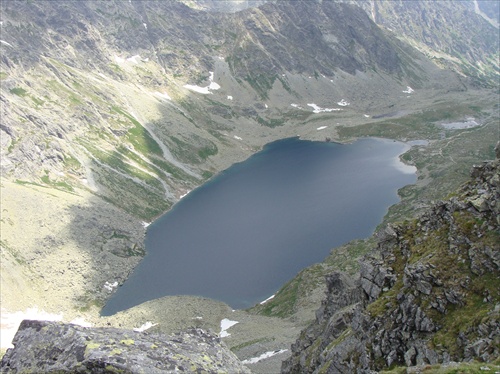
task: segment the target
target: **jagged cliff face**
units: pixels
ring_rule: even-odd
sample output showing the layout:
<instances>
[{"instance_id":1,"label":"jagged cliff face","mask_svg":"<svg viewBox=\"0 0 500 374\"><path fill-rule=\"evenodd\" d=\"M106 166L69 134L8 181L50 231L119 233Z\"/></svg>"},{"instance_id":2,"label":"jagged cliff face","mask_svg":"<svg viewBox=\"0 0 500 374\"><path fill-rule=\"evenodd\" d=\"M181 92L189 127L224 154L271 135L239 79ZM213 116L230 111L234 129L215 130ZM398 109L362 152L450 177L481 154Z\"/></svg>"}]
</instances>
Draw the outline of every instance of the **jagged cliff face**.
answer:
<instances>
[{"instance_id":1,"label":"jagged cliff face","mask_svg":"<svg viewBox=\"0 0 500 374\"><path fill-rule=\"evenodd\" d=\"M500 69L498 62L498 39L496 35L498 31L500 19L498 2L487 0L472 0L456 2L438 1L404 1L368 0L347 1L335 0L339 2L354 4L361 7L375 23L417 48L438 64L456 70L462 74L474 77L478 84L495 85ZM185 1L190 6L213 11L232 12L251 7L256 7L264 3L278 3L287 1L274 0L258 1L214 2L209 0Z\"/></svg>"},{"instance_id":2,"label":"jagged cliff face","mask_svg":"<svg viewBox=\"0 0 500 374\"><path fill-rule=\"evenodd\" d=\"M292 347L294 354L283 364L282 371L295 373L316 372L338 373L385 369L392 365L409 366L443 363L474 359L487 362L498 357L500 284L500 218L499 192L500 159L473 168L471 180L450 200L439 202L414 221L389 226L380 233L377 251L362 261L359 279L354 280L340 273L335 273L327 277L328 288L327 297L317 314L315 323L301 333L301 337Z\"/></svg>"},{"instance_id":3,"label":"jagged cliff face","mask_svg":"<svg viewBox=\"0 0 500 374\"><path fill-rule=\"evenodd\" d=\"M408 42L424 53L439 64L456 70L466 75L475 77L482 84L496 84L500 70L498 59L498 27L497 16L491 6L493 2L463 1L454 3L443 1L392 1L362 0L354 2L364 9L376 23L391 31L400 38Z\"/></svg>"}]
</instances>

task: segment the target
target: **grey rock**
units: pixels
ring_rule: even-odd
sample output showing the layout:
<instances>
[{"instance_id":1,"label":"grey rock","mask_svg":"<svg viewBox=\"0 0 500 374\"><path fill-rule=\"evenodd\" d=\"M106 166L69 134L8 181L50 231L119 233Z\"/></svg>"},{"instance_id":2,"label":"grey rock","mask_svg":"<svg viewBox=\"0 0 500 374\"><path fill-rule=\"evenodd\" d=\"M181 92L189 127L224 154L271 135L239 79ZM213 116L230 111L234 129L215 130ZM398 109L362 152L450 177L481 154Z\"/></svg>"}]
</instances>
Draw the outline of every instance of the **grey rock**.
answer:
<instances>
[{"instance_id":1,"label":"grey rock","mask_svg":"<svg viewBox=\"0 0 500 374\"><path fill-rule=\"evenodd\" d=\"M55 322L23 320L13 342L14 348L7 351L0 364L1 373L37 373L46 372L69 373L106 373L110 372L139 373L202 372L211 373L250 373L249 369L244 366L219 338L200 329L193 329L189 331L169 336L111 328L88 328Z\"/></svg>"},{"instance_id":2,"label":"grey rock","mask_svg":"<svg viewBox=\"0 0 500 374\"><path fill-rule=\"evenodd\" d=\"M415 362L416 353L415 347L412 346L404 355L405 360L405 364L408 366L412 366Z\"/></svg>"}]
</instances>

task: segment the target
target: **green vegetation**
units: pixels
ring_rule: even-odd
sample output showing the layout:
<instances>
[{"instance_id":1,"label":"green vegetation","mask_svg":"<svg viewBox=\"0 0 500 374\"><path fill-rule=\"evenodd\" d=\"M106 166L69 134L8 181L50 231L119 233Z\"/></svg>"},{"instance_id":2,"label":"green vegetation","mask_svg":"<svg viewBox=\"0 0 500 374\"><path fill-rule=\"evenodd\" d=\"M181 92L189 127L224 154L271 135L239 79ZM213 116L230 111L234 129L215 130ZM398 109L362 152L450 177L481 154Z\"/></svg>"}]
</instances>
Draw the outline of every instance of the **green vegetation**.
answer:
<instances>
[{"instance_id":1,"label":"green vegetation","mask_svg":"<svg viewBox=\"0 0 500 374\"><path fill-rule=\"evenodd\" d=\"M375 246L373 237L366 240L355 240L333 250L323 263L313 265L304 269L277 292L274 298L262 305L259 304L249 309L250 312L256 314L284 318L292 316L297 310L298 306L311 292L325 284L324 279L326 275L334 271L341 271L353 275L359 270L359 259Z\"/></svg>"},{"instance_id":2,"label":"green vegetation","mask_svg":"<svg viewBox=\"0 0 500 374\"><path fill-rule=\"evenodd\" d=\"M339 127L339 135L342 140L363 136L385 137L385 138L405 140L410 139L438 139L446 130L436 125L441 122L446 121L462 120L467 117L481 115L481 108L476 105L466 105L451 103L437 103L428 109L402 117L386 119L379 122L362 125L354 127Z\"/></svg>"},{"instance_id":3,"label":"green vegetation","mask_svg":"<svg viewBox=\"0 0 500 374\"><path fill-rule=\"evenodd\" d=\"M50 179L48 173L40 178L43 183L52 187L56 189L61 190L68 192L72 192L73 191L73 187L71 185L64 181L54 181Z\"/></svg>"},{"instance_id":4,"label":"green vegetation","mask_svg":"<svg viewBox=\"0 0 500 374\"><path fill-rule=\"evenodd\" d=\"M491 230L484 233L479 228L489 224L478 219L471 213L464 210L453 213L453 221L442 223L439 229L426 232L425 237L417 225L417 220L404 225L403 234L407 247L408 258L396 249L393 253L395 259L391 266L398 275L395 285L367 307L367 310L373 318L388 316L398 307L397 294L413 292L413 288L403 288L403 276L406 267L418 264L429 264L444 287L434 287L430 295L419 293L415 300L416 304L420 306L439 328L429 342L430 346L438 351L444 349L454 357L459 356L462 349L457 338L461 332L474 331L479 325L498 318L498 313L492 313L492 306L500 302L500 279L496 273L483 269L481 274L472 271L470 252L484 253L486 248L496 248L500 242L500 234ZM432 307L432 302L438 298L446 300L445 290L457 290L460 301L456 304L447 304L445 314ZM456 249L451 249L450 237L468 239L468 241L457 239ZM485 295L489 295L493 299L488 302L484 301Z\"/></svg>"},{"instance_id":5,"label":"green vegetation","mask_svg":"<svg viewBox=\"0 0 500 374\"><path fill-rule=\"evenodd\" d=\"M257 118L257 122L262 125L265 126L273 128L276 127L281 126L285 124L285 119L283 118L278 118L270 119L266 120L259 116Z\"/></svg>"},{"instance_id":6,"label":"green vegetation","mask_svg":"<svg viewBox=\"0 0 500 374\"><path fill-rule=\"evenodd\" d=\"M397 303L395 301L398 294L403 287L403 283L402 279L398 279L392 288L386 292L382 293L379 298L367 306L366 310L372 318L376 318L382 316L387 313L393 310L397 307Z\"/></svg>"},{"instance_id":7,"label":"green vegetation","mask_svg":"<svg viewBox=\"0 0 500 374\"><path fill-rule=\"evenodd\" d=\"M192 138L187 141L174 136L169 137L173 144L170 148L175 157L182 161L194 164L198 164L204 161L209 157L218 154L218 148L216 144L207 139L192 135Z\"/></svg>"},{"instance_id":8,"label":"green vegetation","mask_svg":"<svg viewBox=\"0 0 500 374\"><path fill-rule=\"evenodd\" d=\"M106 303L102 300L98 299L95 298L95 294L94 292L86 291L86 292L83 296L79 297L78 303L83 306L78 308L79 311L83 313L88 311L94 308L98 309L102 309Z\"/></svg>"},{"instance_id":9,"label":"green vegetation","mask_svg":"<svg viewBox=\"0 0 500 374\"><path fill-rule=\"evenodd\" d=\"M34 103L37 108L41 106L43 106L44 102L44 101L35 97L31 96L30 97L31 99Z\"/></svg>"},{"instance_id":10,"label":"green vegetation","mask_svg":"<svg viewBox=\"0 0 500 374\"><path fill-rule=\"evenodd\" d=\"M76 106L81 105L83 104L79 97L76 96L75 92L67 87L63 84L55 80L50 80L46 81L48 87L52 89L54 93L58 95L62 98L66 98L72 106Z\"/></svg>"},{"instance_id":11,"label":"green vegetation","mask_svg":"<svg viewBox=\"0 0 500 374\"><path fill-rule=\"evenodd\" d=\"M354 240L340 247L333 249L330 254L325 260L324 262L331 269L344 272L350 275L356 275L359 271L359 259L369 252L372 249L376 247L376 240L372 237L361 240Z\"/></svg>"},{"instance_id":12,"label":"green vegetation","mask_svg":"<svg viewBox=\"0 0 500 374\"><path fill-rule=\"evenodd\" d=\"M248 75L244 77L244 80L250 84L250 85L257 93L263 100L269 99L268 93L272 88L277 77L275 74L271 76L263 74L257 74L255 75Z\"/></svg>"},{"instance_id":13,"label":"green vegetation","mask_svg":"<svg viewBox=\"0 0 500 374\"><path fill-rule=\"evenodd\" d=\"M248 341L232 347L229 349L233 352L236 352L244 348L255 344L268 342L272 340L269 338L263 337L265 338L260 338Z\"/></svg>"},{"instance_id":14,"label":"green vegetation","mask_svg":"<svg viewBox=\"0 0 500 374\"><path fill-rule=\"evenodd\" d=\"M8 245L7 241L3 240L0 239L0 247L4 250L11 254L11 255L18 264L24 266L28 264L22 253L18 250L15 249ZM3 224L5 224L4 219L0 220Z\"/></svg>"},{"instance_id":15,"label":"green vegetation","mask_svg":"<svg viewBox=\"0 0 500 374\"><path fill-rule=\"evenodd\" d=\"M81 164L78 160L70 155L66 154L64 157L63 163L67 169L75 171L81 168L82 165Z\"/></svg>"},{"instance_id":16,"label":"green vegetation","mask_svg":"<svg viewBox=\"0 0 500 374\"><path fill-rule=\"evenodd\" d=\"M495 373L500 370L500 359L497 358L494 362L488 363L474 361L470 362L452 363L445 365L426 365L418 368L418 372L424 374L466 374L489 373L487 372ZM405 374L408 372L406 367L395 367L390 370L386 370L379 372L382 374Z\"/></svg>"},{"instance_id":17,"label":"green vegetation","mask_svg":"<svg viewBox=\"0 0 500 374\"><path fill-rule=\"evenodd\" d=\"M16 179L15 182L16 183L20 185L32 185L40 187L45 187L45 186L40 184L28 181Z\"/></svg>"},{"instance_id":18,"label":"green vegetation","mask_svg":"<svg viewBox=\"0 0 500 374\"><path fill-rule=\"evenodd\" d=\"M266 316L271 316L283 318L291 316L295 311L296 304L301 284L303 281L302 276L304 271L298 275L282 287L277 293L274 298L262 305L258 305L249 310L255 313Z\"/></svg>"},{"instance_id":19,"label":"green vegetation","mask_svg":"<svg viewBox=\"0 0 500 374\"><path fill-rule=\"evenodd\" d=\"M201 158L205 160L206 159L210 156L215 155L218 153L218 150L216 145L212 143L211 145L204 147L199 150L198 149L198 154Z\"/></svg>"},{"instance_id":20,"label":"green vegetation","mask_svg":"<svg viewBox=\"0 0 500 374\"><path fill-rule=\"evenodd\" d=\"M469 179L469 171L475 163L494 158L494 146L496 141L492 136L498 129L498 122L494 119L486 120L483 126L468 130L459 130L445 138L433 142L424 147L414 147L403 155L402 159L406 162L417 167L419 174L417 184L406 186L398 191L402 201L390 207L389 211L380 227L390 222L397 222L416 216L429 202L446 198L453 191L457 190L460 185Z\"/></svg>"},{"instance_id":21,"label":"green vegetation","mask_svg":"<svg viewBox=\"0 0 500 374\"><path fill-rule=\"evenodd\" d=\"M130 128L127 134L127 138L137 151L143 154L153 153L159 156L163 155L161 148L155 140L151 136L147 130L131 115L122 109L116 106L111 106L113 111L122 115L128 119L134 126Z\"/></svg>"},{"instance_id":22,"label":"green vegetation","mask_svg":"<svg viewBox=\"0 0 500 374\"><path fill-rule=\"evenodd\" d=\"M15 87L11 89L10 88L9 92L18 96L23 97L27 95L27 90L24 89L20 87Z\"/></svg>"}]
</instances>

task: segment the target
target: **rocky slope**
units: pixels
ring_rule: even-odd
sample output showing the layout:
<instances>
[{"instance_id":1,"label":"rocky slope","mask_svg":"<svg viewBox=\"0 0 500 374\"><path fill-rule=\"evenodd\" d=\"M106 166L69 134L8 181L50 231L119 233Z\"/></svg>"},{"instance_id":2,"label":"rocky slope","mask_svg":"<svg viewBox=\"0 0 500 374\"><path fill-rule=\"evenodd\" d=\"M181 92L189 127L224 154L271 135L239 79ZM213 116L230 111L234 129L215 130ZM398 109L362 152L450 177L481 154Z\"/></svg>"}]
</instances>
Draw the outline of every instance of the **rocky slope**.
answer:
<instances>
[{"instance_id":1,"label":"rocky slope","mask_svg":"<svg viewBox=\"0 0 500 374\"><path fill-rule=\"evenodd\" d=\"M282 365L282 373L332 373L377 371L397 365L410 366L476 360L488 362L499 357L500 315L500 230L500 178L500 142L496 160L474 167L471 174L472 180L448 200L439 202L417 219L388 227L380 232L378 246L369 256L362 261L359 278L353 278L341 273L334 273L327 277L327 297L316 315L316 322L307 328L292 347L292 357Z\"/></svg>"},{"instance_id":2,"label":"rocky slope","mask_svg":"<svg viewBox=\"0 0 500 374\"><path fill-rule=\"evenodd\" d=\"M414 147L411 159L422 171L422 185L443 179L449 164L452 176L460 174L462 155L468 161L484 159L492 139L491 132L498 120L498 93L471 86L469 79L442 68L386 30L380 29L359 7L331 2L285 1L233 13L210 13L173 1L10 1L0 2L0 65L1 249L2 347L8 318L35 308L57 315L67 322L80 317L102 325L98 310L144 255L145 225L170 208L183 195L235 162L241 161L272 140L297 135L307 139L348 141L354 135L345 133L355 128L367 134L402 139L432 139L434 147ZM307 287L292 307L277 307L289 320L242 314L228 341L244 360L271 351L287 349L319 303L323 283L314 278L316 288ZM172 298L139 307L108 322L133 328L142 324L144 316L162 316L156 329L170 332L187 327L212 328L232 313L229 307L193 298ZM464 121L473 116L479 128L455 132L442 130L441 122ZM221 2L185 1L190 4L218 6ZM276 371L262 365L262 372ZM459 147L461 155L448 151Z\"/></svg>"},{"instance_id":3,"label":"rocky slope","mask_svg":"<svg viewBox=\"0 0 500 374\"><path fill-rule=\"evenodd\" d=\"M484 1L462 1L457 3L445 2L413 1L403 1L399 2L372 0L362 0L354 2L364 9L374 22L392 32L399 38L406 41L424 53L438 64L451 68L463 74L474 78L478 84L496 85L500 68L498 61L498 39L496 35L498 31L498 23L495 19L494 10L491 6L494 2ZM489 13L488 17L482 9Z\"/></svg>"},{"instance_id":4,"label":"rocky slope","mask_svg":"<svg viewBox=\"0 0 500 374\"><path fill-rule=\"evenodd\" d=\"M465 84L451 72L440 70L420 54L387 36L359 8L335 3L285 2L232 14L218 14L194 10L178 2L67 1L63 2L1 2L1 90L2 252L3 307L12 310L46 304L56 312L69 303L73 312L98 308L109 295L109 285L121 284L143 254L143 225L169 209L179 198L215 173L247 157L269 141L298 134L307 138L323 139L336 134L335 121L350 125L367 122L365 113L375 116L396 110L413 111L448 94L451 101L456 101L455 95L464 95ZM318 113L306 105L312 103L335 111ZM408 84L417 90L410 100L403 100ZM49 288L53 294L52 308L43 296ZM469 92L465 95L482 98L483 92ZM347 27L347 22L360 27L356 33ZM315 130L323 124L329 127L328 133ZM18 293L32 294L32 298L18 299ZM88 279L74 287L75 279Z\"/></svg>"},{"instance_id":5,"label":"rocky slope","mask_svg":"<svg viewBox=\"0 0 500 374\"><path fill-rule=\"evenodd\" d=\"M209 373L251 373L248 369L233 355L219 338L200 329L196 329L170 336L110 328L95 328L91 329L69 324L24 320L14 340L15 348L8 350L0 364L1 373L112 373L162 373L183 372L194 373L198 372Z\"/></svg>"},{"instance_id":6,"label":"rocky slope","mask_svg":"<svg viewBox=\"0 0 500 374\"><path fill-rule=\"evenodd\" d=\"M497 2L488 0L471 0L454 3L442 1L437 2L421 1L401 1L369 0L346 1L335 0L339 2L354 4L364 9L368 16L378 25L421 51L438 64L455 70L464 75L473 77L477 84L495 85L500 69L498 62L498 39L495 34L499 27L500 17L500 9ZM215 2L208 0L192 0L185 3L189 5L213 11L232 12L249 7L256 7L266 2L271 3L286 2L278 0L258 1Z\"/></svg>"}]
</instances>

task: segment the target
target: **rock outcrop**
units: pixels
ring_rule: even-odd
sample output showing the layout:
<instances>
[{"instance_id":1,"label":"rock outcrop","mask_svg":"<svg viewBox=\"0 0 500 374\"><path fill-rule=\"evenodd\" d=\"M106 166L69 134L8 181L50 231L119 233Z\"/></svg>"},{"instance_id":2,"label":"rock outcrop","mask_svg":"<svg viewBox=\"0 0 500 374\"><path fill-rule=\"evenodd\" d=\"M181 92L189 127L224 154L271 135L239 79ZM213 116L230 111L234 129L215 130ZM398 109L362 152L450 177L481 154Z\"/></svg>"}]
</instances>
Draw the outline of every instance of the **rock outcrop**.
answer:
<instances>
[{"instance_id":1,"label":"rock outcrop","mask_svg":"<svg viewBox=\"0 0 500 374\"><path fill-rule=\"evenodd\" d=\"M414 221L389 226L379 233L378 248L362 262L359 278L351 279L338 272L327 277L328 288L327 297L317 314L315 323L308 327L292 347L293 354L282 366L283 373L324 373L367 372L384 369L393 365L412 366L474 360L487 362L499 357L500 329L500 206L499 201L500 171L500 145L497 145L497 160L473 168L470 181L449 200L436 203L429 210Z\"/></svg>"},{"instance_id":2,"label":"rock outcrop","mask_svg":"<svg viewBox=\"0 0 500 374\"><path fill-rule=\"evenodd\" d=\"M128 373L165 373L178 372L201 373L251 373L218 338L200 329L193 329L189 331L169 336L111 328L87 328L64 323L24 320L13 342L15 348L8 350L1 362L1 373L109 373L113 372Z\"/></svg>"}]
</instances>

